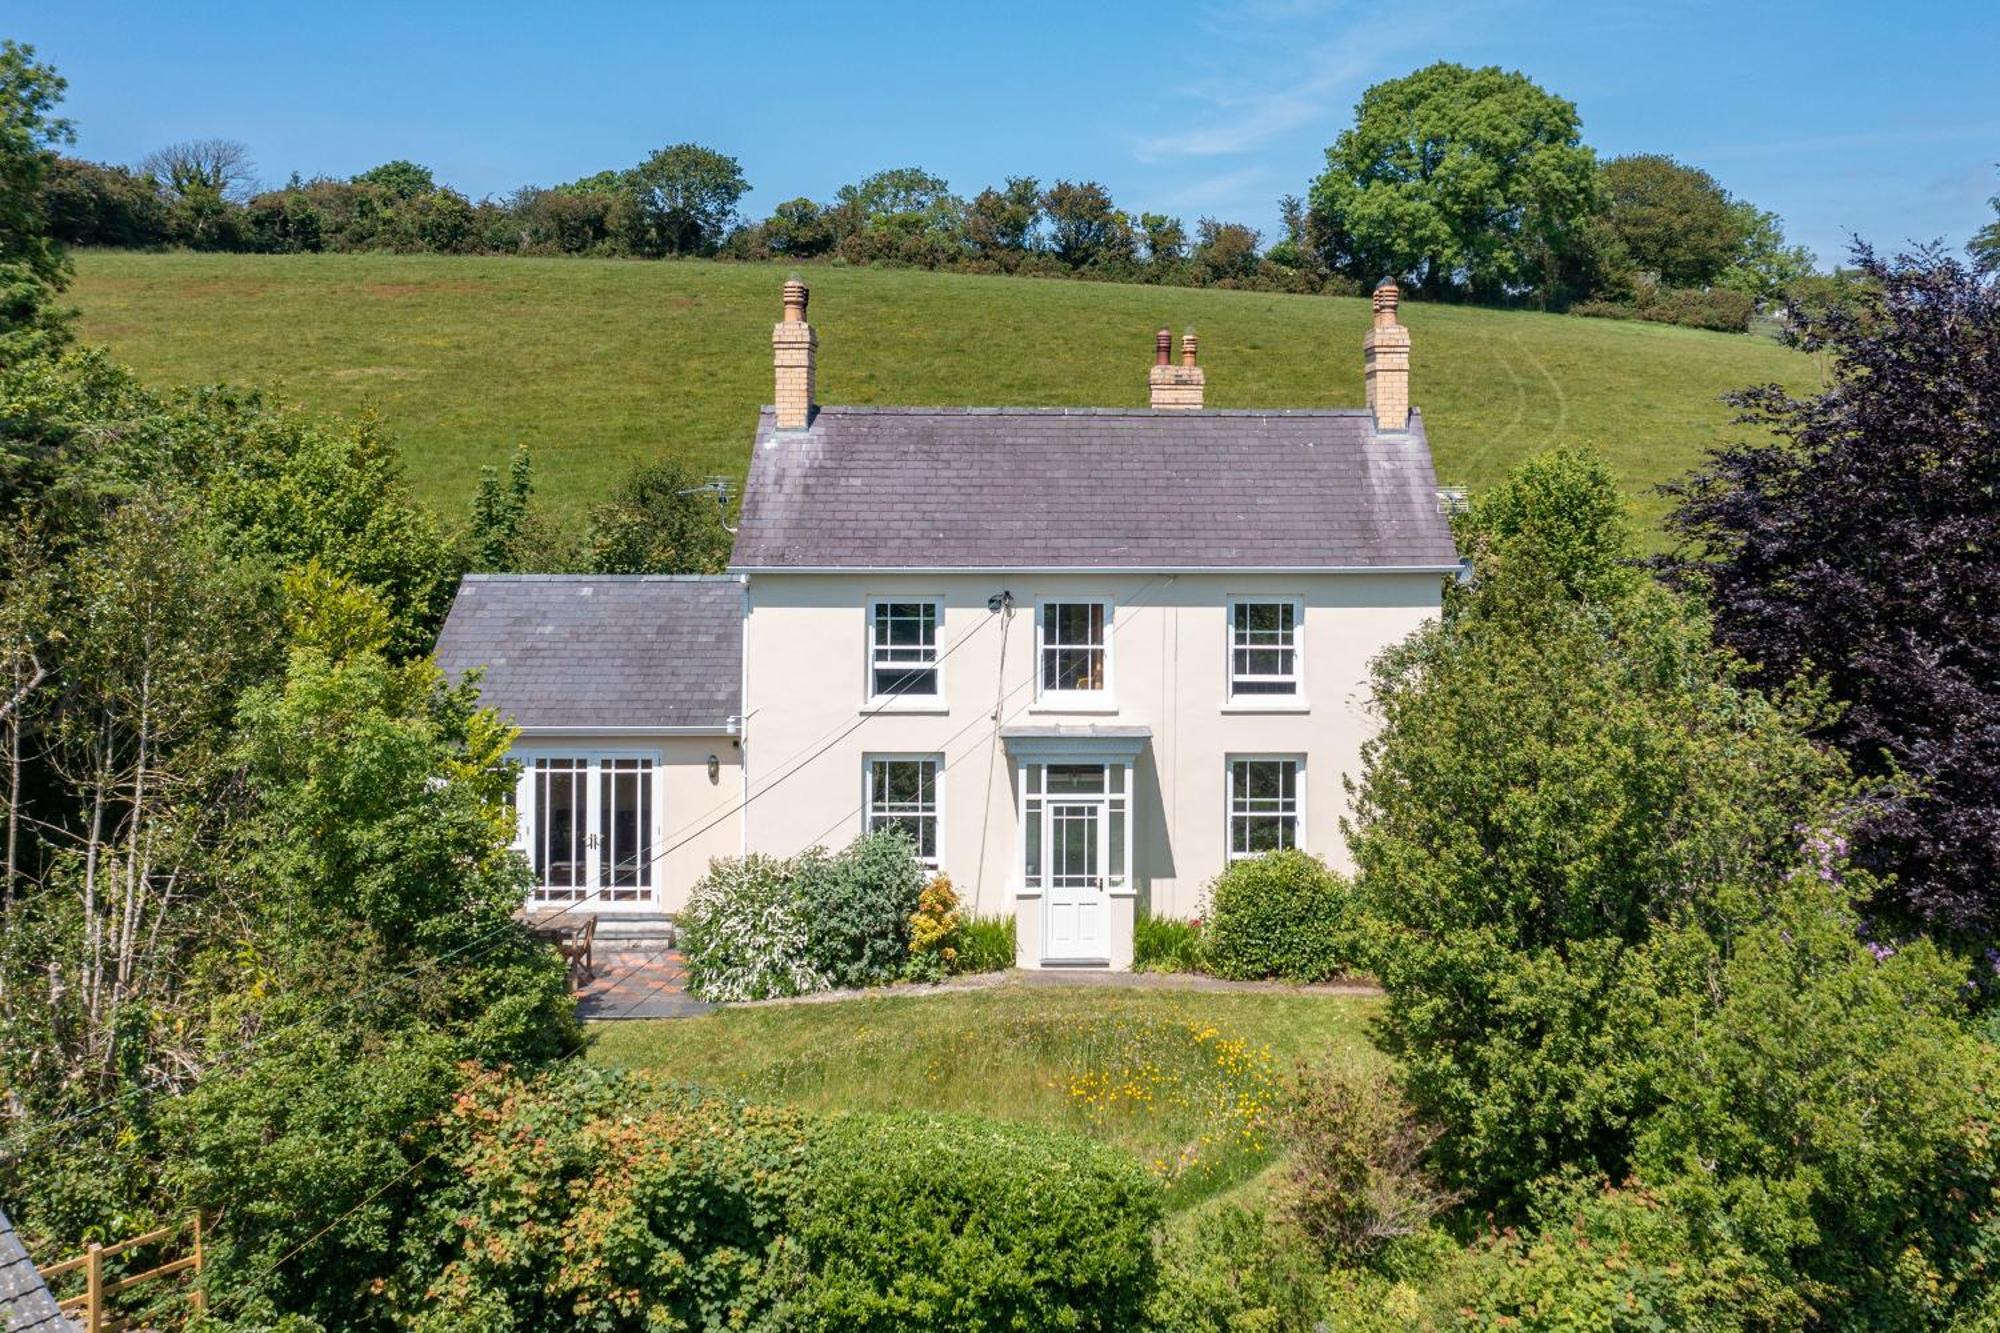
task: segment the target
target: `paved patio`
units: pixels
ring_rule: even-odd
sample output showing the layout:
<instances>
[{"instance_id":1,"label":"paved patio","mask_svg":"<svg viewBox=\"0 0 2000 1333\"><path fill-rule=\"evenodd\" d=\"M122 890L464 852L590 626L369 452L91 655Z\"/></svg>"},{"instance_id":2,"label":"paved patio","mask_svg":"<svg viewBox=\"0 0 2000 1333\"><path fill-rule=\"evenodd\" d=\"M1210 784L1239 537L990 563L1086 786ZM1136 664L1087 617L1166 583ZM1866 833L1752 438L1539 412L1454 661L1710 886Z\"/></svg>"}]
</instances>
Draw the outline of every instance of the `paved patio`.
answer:
<instances>
[{"instance_id":1,"label":"paved patio","mask_svg":"<svg viewBox=\"0 0 2000 1333\"><path fill-rule=\"evenodd\" d=\"M679 949L619 950L599 948L593 958L595 976L578 994L578 1015L586 1021L605 1021L691 1017L712 1011L714 1006L685 995L685 964Z\"/></svg>"},{"instance_id":2,"label":"paved patio","mask_svg":"<svg viewBox=\"0 0 2000 1333\"><path fill-rule=\"evenodd\" d=\"M953 978L937 985L906 985L858 990L833 990L800 997L749 1002L749 1006L835 1003L853 999L927 995L1008 987L1041 988L1090 986L1153 990L1369 996L1382 994L1375 984L1359 981L1304 986L1272 981L1240 982L1193 974L1114 972L1098 969L1016 969ZM598 950L595 961L596 977L578 993L578 1015L589 1022L690 1017L712 1012L718 1007L685 994L685 963L678 949Z\"/></svg>"}]
</instances>

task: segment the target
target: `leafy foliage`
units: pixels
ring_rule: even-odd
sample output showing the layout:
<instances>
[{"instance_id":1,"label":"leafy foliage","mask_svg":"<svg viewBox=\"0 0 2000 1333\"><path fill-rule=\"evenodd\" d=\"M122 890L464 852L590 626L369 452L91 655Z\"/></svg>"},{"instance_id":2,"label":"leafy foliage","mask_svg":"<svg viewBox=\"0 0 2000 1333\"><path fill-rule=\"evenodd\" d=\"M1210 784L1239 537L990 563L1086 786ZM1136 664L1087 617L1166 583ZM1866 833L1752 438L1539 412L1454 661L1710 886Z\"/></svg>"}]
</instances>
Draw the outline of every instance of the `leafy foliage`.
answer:
<instances>
[{"instance_id":1,"label":"leafy foliage","mask_svg":"<svg viewBox=\"0 0 2000 1333\"><path fill-rule=\"evenodd\" d=\"M478 1327L533 1333L591 1327L606 1329L764 1327L797 1283L795 1249L782 1238L810 1161L813 1127L794 1111L746 1107L618 1074L578 1071L525 1084L500 1074L477 1075L456 1103L449 1161L452 1176L429 1196L428 1247L415 1253L395 1297L407 1327L426 1332Z\"/></svg>"},{"instance_id":2,"label":"leafy foliage","mask_svg":"<svg viewBox=\"0 0 2000 1333\"><path fill-rule=\"evenodd\" d=\"M732 542L716 495L696 476L677 463L661 462L638 468L621 480L609 499L591 511L588 562L592 571L610 574L720 573L727 563Z\"/></svg>"},{"instance_id":3,"label":"leafy foliage","mask_svg":"<svg viewBox=\"0 0 2000 1333\"><path fill-rule=\"evenodd\" d=\"M815 847L787 861L760 855L716 859L693 888L679 920L690 992L707 999L740 1000L802 994L831 987L880 985L901 978L909 964L912 924L926 876L905 833L889 828L859 838L837 854Z\"/></svg>"},{"instance_id":4,"label":"leafy foliage","mask_svg":"<svg viewBox=\"0 0 2000 1333\"><path fill-rule=\"evenodd\" d=\"M1383 1072L1308 1067L1301 1070L1290 1086L1280 1124L1292 1150L1281 1204L1285 1215L1329 1263L1365 1261L1390 1240L1422 1230L1454 1200L1429 1179L1424 1160L1438 1133L1414 1119L1393 1079Z\"/></svg>"},{"instance_id":5,"label":"leafy foliage","mask_svg":"<svg viewBox=\"0 0 2000 1333\"><path fill-rule=\"evenodd\" d=\"M1668 286L1698 288L1712 284L1737 257L1743 242L1728 194L1710 174L1661 154L1637 154L1610 159L1602 167L1608 200L1607 224L1630 264Z\"/></svg>"},{"instance_id":6,"label":"leafy foliage","mask_svg":"<svg viewBox=\"0 0 2000 1333\"><path fill-rule=\"evenodd\" d=\"M1314 856L1298 850L1284 850L1235 861L1208 886L1202 949L1209 972L1235 980L1275 977L1302 982L1325 981L1366 967L1366 948L1351 885Z\"/></svg>"},{"instance_id":7,"label":"leafy foliage","mask_svg":"<svg viewBox=\"0 0 2000 1333\"><path fill-rule=\"evenodd\" d=\"M1931 928L1986 939L2000 930L2000 590L1990 576L1991 552L2000 546L2000 506L1994 469L2000 443L2000 288L1935 252L1886 261L1863 249L1854 301L1794 311L1800 345L1830 357L1835 383L1818 397L1796 398L1768 385L1739 396L1747 421L1770 432L1770 439L1720 450L1705 469L1670 490L1680 503L1671 525L1682 542L1670 567L1680 582L1708 592L1718 640L1748 660L1758 681L1776 684L1807 670L1819 673L1843 710L1820 729L1861 773L1908 775L1916 789L1880 807L1856 829L1856 859L1891 881L1882 903Z\"/></svg>"},{"instance_id":8,"label":"leafy foliage","mask_svg":"<svg viewBox=\"0 0 2000 1333\"><path fill-rule=\"evenodd\" d=\"M808 957L834 986L857 987L883 984L900 978L908 962L911 924L926 877L907 834L899 828L885 828L858 838L835 856L812 848L791 862L792 880L806 914Z\"/></svg>"},{"instance_id":9,"label":"leafy foliage","mask_svg":"<svg viewBox=\"0 0 2000 1333\"><path fill-rule=\"evenodd\" d=\"M734 220L736 204L749 187L735 159L697 144L684 143L657 150L631 171L625 183L637 200L646 248L653 253L688 255L713 253Z\"/></svg>"},{"instance_id":10,"label":"leafy foliage","mask_svg":"<svg viewBox=\"0 0 2000 1333\"><path fill-rule=\"evenodd\" d=\"M1603 206L1595 156L1582 142L1575 105L1547 92L1521 74L1441 62L1364 91L1354 122L1327 151L1327 169L1312 185L1310 198L1330 266L1367 283L1385 274L1411 281L1433 298L1460 292L1493 300L1510 286L1540 280L1547 297L1548 274L1582 249L1582 225Z\"/></svg>"},{"instance_id":11,"label":"leafy foliage","mask_svg":"<svg viewBox=\"0 0 2000 1333\"><path fill-rule=\"evenodd\" d=\"M48 233L41 195L56 163L56 147L73 139L72 125L54 114L67 85L51 66L36 61L34 48L9 39L0 42L0 357L11 359L58 347L67 339L66 318L52 303L68 282L69 264L61 245Z\"/></svg>"},{"instance_id":12,"label":"leafy foliage","mask_svg":"<svg viewBox=\"0 0 2000 1333\"><path fill-rule=\"evenodd\" d=\"M1190 921L1143 912L1134 919L1134 969L1142 971L1175 972L1199 972L1205 965L1202 923Z\"/></svg>"},{"instance_id":13,"label":"leafy foliage","mask_svg":"<svg viewBox=\"0 0 2000 1333\"><path fill-rule=\"evenodd\" d=\"M1015 918L1010 915L995 916L975 915L963 923L958 955L952 971L959 974L980 973L1010 969L1015 965L1017 954Z\"/></svg>"},{"instance_id":14,"label":"leafy foliage","mask_svg":"<svg viewBox=\"0 0 2000 1333\"><path fill-rule=\"evenodd\" d=\"M923 886L909 924L909 960L905 971L912 979L934 981L955 970L965 926L960 900L947 875L940 873Z\"/></svg>"},{"instance_id":15,"label":"leafy foliage","mask_svg":"<svg viewBox=\"0 0 2000 1333\"><path fill-rule=\"evenodd\" d=\"M1651 1030L1657 988L1686 983L1657 975L1644 946L1664 924L1696 921L1724 931L1759 914L1761 897L1799 860L1797 828L1823 808L1842 774L1803 735L1819 714L1810 695L1769 700L1738 683L1739 667L1712 646L1700 613L1626 570L1632 551L1601 461L1560 452L1532 460L1467 515L1461 534L1475 565L1472 585L1448 590L1444 617L1382 657L1375 690L1386 728L1366 749L1351 843L1367 903L1386 928L1380 973L1390 996L1389 1035L1405 1061L1412 1103L1447 1130L1438 1155L1450 1181L1499 1204L1544 1174L1572 1163L1620 1180L1630 1164L1632 1123L1657 1100L1647 1050L1631 1034Z\"/></svg>"},{"instance_id":16,"label":"leafy foliage","mask_svg":"<svg viewBox=\"0 0 2000 1333\"><path fill-rule=\"evenodd\" d=\"M1137 1326L1157 1273L1151 1230L1160 1217L1159 1187L1130 1156L1082 1139L975 1117L856 1115L832 1123L817 1148L791 1234L812 1273L802 1323L807 1328L877 1329L949 1326L977 1330L1051 1327L1116 1330Z\"/></svg>"},{"instance_id":17,"label":"leafy foliage","mask_svg":"<svg viewBox=\"0 0 2000 1333\"><path fill-rule=\"evenodd\" d=\"M1862 943L1836 864L1801 873L1769 918L1744 928L1698 988L1674 995L1662 1009L1660 1106L1643 1129L1634 1159L1639 1173L1687 1220L1697 1253L1727 1241L1756 1262L1763 1289L1837 1327L1931 1329L1995 1299L1993 1261L2000 1237L1994 1190L2000 1167L1994 1052L1962 1029L1962 970L1927 941L1892 949Z\"/></svg>"}]
</instances>

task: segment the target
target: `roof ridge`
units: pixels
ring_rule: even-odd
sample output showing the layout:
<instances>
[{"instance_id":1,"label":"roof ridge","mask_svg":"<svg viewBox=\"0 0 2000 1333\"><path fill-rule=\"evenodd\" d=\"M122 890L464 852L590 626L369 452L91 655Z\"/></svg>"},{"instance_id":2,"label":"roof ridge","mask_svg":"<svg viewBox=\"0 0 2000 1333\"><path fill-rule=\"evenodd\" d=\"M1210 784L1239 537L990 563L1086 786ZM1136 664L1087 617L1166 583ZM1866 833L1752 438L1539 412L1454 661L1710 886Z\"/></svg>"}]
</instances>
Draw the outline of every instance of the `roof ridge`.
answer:
<instances>
[{"instance_id":1,"label":"roof ridge","mask_svg":"<svg viewBox=\"0 0 2000 1333\"><path fill-rule=\"evenodd\" d=\"M1119 406L1019 405L1015 406L819 404L814 415L864 416L869 415L894 416L1127 416L1154 419L1197 419L1205 417L1366 417L1372 414L1368 407L1338 407L1320 408L1298 407L1174 409ZM762 415L772 415L775 409L768 405L760 409ZM1413 415L1420 415L1420 409L1411 408Z\"/></svg>"}]
</instances>

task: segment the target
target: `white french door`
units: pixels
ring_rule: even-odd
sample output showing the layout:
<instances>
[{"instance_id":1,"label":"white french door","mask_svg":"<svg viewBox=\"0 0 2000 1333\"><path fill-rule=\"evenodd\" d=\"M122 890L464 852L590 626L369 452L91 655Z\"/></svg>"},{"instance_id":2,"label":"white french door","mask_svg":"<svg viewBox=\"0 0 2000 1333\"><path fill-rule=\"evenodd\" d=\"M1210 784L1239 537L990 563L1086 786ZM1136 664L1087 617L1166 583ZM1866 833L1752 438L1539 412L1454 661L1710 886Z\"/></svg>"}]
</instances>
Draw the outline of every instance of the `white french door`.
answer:
<instances>
[{"instance_id":1,"label":"white french door","mask_svg":"<svg viewBox=\"0 0 2000 1333\"><path fill-rule=\"evenodd\" d=\"M517 800L520 834L534 877L533 899L540 904L638 903L651 901L659 834L654 758L647 756L596 754L569 756L536 755L525 759Z\"/></svg>"}]
</instances>

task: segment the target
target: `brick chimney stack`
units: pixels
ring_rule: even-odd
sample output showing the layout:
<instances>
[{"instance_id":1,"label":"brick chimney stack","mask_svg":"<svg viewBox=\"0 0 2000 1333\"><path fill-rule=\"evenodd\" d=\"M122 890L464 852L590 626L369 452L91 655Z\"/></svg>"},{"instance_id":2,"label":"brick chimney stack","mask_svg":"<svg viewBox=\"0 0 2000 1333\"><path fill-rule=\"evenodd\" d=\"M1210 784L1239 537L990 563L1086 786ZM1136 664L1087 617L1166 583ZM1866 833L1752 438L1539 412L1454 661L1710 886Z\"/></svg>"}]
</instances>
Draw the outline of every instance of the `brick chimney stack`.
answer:
<instances>
[{"instance_id":1,"label":"brick chimney stack","mask_svg":"<svg viewBox=\"0 0 2000 1333\"><path fill-rule=\"evenodd\" d=\"M801 280L793 277L783 285L783 320L775 325L772 337L775 383L774 404L777 430L801 430L807 428L816 409L815 392L817 336L806 319L809 290Z\"/></svg>"},{"instance_id":2,"label":"brick chimney stack","mask_svg":"<svg viewBox=\"0 0 2000 1333\"><path fill-rule=\"evenodd\" d=\"M1410 332L1397 321L1399 289L1394 279L1385 277L1373 292L1373 325L1364 339L1366 402L1373 413L1377 432L1406 433L1411 406L1409 382Z\"/></svg>"},{"instance_id":3,"label":"brick chimney stack","mask_svg":"<svg viewBox=\"0 0 2000 1333\"><path fill-rule=\"evenodd\" d=\"M1155 362L1149 373L1150 407L1155 410L1200 410L1204 405L1205 373L1197 364L1197 339L1192 329L1185 333L1181 343L1181 362L1177 366L1170 363L1171 337L1169 330L1163 328L1156 333Z\"/></svg>"}]
</instances>

